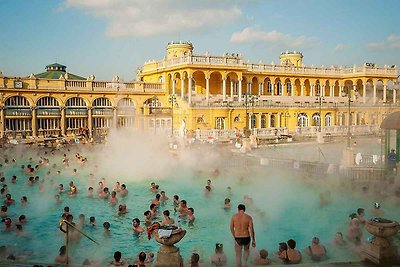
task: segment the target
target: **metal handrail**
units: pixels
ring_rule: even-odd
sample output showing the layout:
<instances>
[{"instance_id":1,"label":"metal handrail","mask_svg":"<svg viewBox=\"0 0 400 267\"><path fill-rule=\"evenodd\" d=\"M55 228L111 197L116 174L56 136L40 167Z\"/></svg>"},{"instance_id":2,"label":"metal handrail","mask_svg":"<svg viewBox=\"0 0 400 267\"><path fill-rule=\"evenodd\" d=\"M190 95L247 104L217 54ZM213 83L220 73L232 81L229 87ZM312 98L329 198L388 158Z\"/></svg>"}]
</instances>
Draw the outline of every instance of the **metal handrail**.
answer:
<instances>
[{"instance_id":1,"label":"metal handrail","mask_svg":"<svg viewBox=\"0 0 400 267\"><path fill-rule=\"evenodd\" d=\"M69 247L69 227L71 227L78 231L81 234L87 238L91 241L98 245L99 245L99 243L85 233L68 221L64 219L64 220L61 221L66 224L66 232L65 230L66 236L66 264L69 264L69 259L68 255ZM60 228L61 230L61 226L60 224Z\"/></svg>"}]
</instances>

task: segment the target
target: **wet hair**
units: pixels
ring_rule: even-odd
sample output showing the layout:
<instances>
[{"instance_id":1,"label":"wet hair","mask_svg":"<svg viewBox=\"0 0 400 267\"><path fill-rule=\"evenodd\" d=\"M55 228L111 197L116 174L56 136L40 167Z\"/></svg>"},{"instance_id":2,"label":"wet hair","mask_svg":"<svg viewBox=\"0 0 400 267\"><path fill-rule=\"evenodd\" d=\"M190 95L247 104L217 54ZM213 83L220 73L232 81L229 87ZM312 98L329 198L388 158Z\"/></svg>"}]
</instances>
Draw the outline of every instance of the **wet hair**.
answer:
<instances>
[{"instance_id":1,"label":"wet hair","mask_svg":"<svg viewBox=\"0 0 400 267\"><path fill-rule=\"evenodd\" d=\"M140 224L140 220L137 218L135 218L131 221L134 222L136 222L139 226Z\"/></svg>"},{"instance_id":2,"label":"wet hair","mask_svg":"<svg viewBox=\"0 0 400 267\"><path fill-rule=\"evenodd\" d=\"M88 191L93 190L93 187L89 187L88 190Z\"/></svg>"},{"instance_id":3,"label":"wet hair","mask_svg":"<svg viewBox=\"0 0 400 267\"><path fill-rule=\"evenodd\" d=\"M122 183L121 188L125 188L124 189L127 187L125 186L127 185L123 184Z\"/></svg>"},{"instance_id":4,"label":"wet hair","mask_svg":"<svg viewBox=\"0 0 400 267\"><path fill-rule=\"evenodd\" d=\"M140 252L138 256L139 260L144 262L146 259L146 253L142 251L143 252Z\"/></svg>"},{"instance_id":5,"label":"wet hair","mask_svg":"<svg viewBox=\"0 0 400 267\"><path fill-rule=\"evenodd\" d=\"M169 210L165 210L164 212L163 210L163 214L168 217L170 216L170 214Z\"/></svg>"},{"instance_id":6,"label":"wet hair","mask_svg":"<svg viewBox=\"0 0 400 267\"><path fill-rule=\"evenodd\" d=\"M191 214L194 214L194 210L192 207L191 207L187 209L193 213Z\"/></svg>"},{"instance_id":7,"label":"wet hair","mask_svg":"<svg viewBox=\"0 0 400 267\"><path fill-rule=\"evenodd\" d=\"M295 249L296 245L296 241L292 239L289 239L287 242L288 247L292 249Z\"/></svg>"},{"instance_id":8,"label":"wet hair","mask_svg":"<svg viewBox=\"0 0 400 267\"><path fill-rule=\"evenodd\" d=\"M160 194L156 194L155 198L158 200L160 199L161 195Z\"/></svg>"},{"instance_id":9,"label":"wet hair","mask_svg":"<svg viewBox=\"0 0 400 267\"><path fill-rule=\"evenodd\" d=\"M281 242L280 244L279 242L279 247L285 250L287 250L287 244L285 242Z\"/></svg>"},{"instance_id":10,"label":"wet hair","mask_svg":"<svg viewBox=\"0 0 400 267\"><path fill-rule=\"evenodd\" d=\"M155 188L158 189L159 189L159 185L156 185Z\"/></svg>"},{"instance_id":11,"label":"wet hair","mask_svg":"<svg viewBox=\"0 0 400 267\"><path fill-rule=\"evenodd\" d=\"M319 244L320 241L318 237L313 237L312 239L312 243L315 244Z\"/></svg>"},{"instance_id":12,"label":"wet hair","mask_svg":"<svg viewBox=\"0 0 400 267\"><path fill-rule=\"evenodd\" d=\"M219 243L216 243L215 252L216 253L222 253L223 251L223 244Z\"/></svg>"},{"instance_id":13,"label":"wet hair","mask_svg":"<svg viewBox=\"0 0 400 267\"><path fill-rule=\"evenodd\" d=\"M364 213L364 209L362 208L358 208L357 210L357 214L360 215L362 213Z\"/></svg>"},{"instance_id":14,"label":"wet hair","mask_svg":"<svg viewBox=\"0 0 400 267\"><path fill-rule=\"evenodd\" d=\"M116 196L116 192L114 191L113 190L111 194L113 198L114 197Z\"/></svg>"},{"instance_id":15,"label":"wet hair","mask_svg":"<svg viewBox=\"0 0 400 267\"><path fill-rule=\"evenodd\" d=\"M144 212L144 216L148 216L151 212L148 210Z\"/></svg>"},{"instance_id":16,"label":"wet hair","mask_svg":"<svg viewBox=\"0 0 400 267\"><path fill-rule=\"evenodd\" d=\"M66 246L64 245L62 246L61 246L59 250L60 254L58 255L62 255L61 256L66 254Z\"/></svg>"},{"instance_id":17,"label":"wet hair","mask_svg":"<svg viewBox=\"0 0 400 267\"><path fill-rule=\"evenodd\" d=\"M116 251L114 254L114 257L115 261L119 262L121 259L122 255L120 251Z\"/></svg>"},{"instance_id":18,"label":"wet hair","mask_svg":"<svg viewBox=\"0 0 400 267\"><path fill-rule=\"evenodd\" d=\"M23 229L21 224L16 224L16 229L19 230L23 230Z\"/></svg>"},{"instance_id":19,"label":"wet hair","mask_svg":"<svg viewBox=\"0 0 400 267\"><path fill-rule=\"evenodd\" d=\"M109 222L105 222L104 221L103 226L105 229L109 229L110 227L110 223Z\"/></svg>"},{"instance_id":20,"label":"wet hair","mask_svg":"<svg viewBox=\"0 0 400 267\"><path fill-rule=\"evenodd\" d=\"M181 200L181 202L182 204L187 205L187 201L185 200Z\"/></svg>"},{"instance_id":21,"label":"wet hair","mask_svg":"<svg viewBox=\"0 0 400 267\"><path fill-rule=\"evenodd\" d=\"M206 187L205 185L205 189L209 191L211 191L211 187L207 185Z\"/></svg>"},{"instance_id":22,"label":"wet hair","mask_svg":"<svg viewBox=\"0 0 400 267\"><path fill-rule=\"evenodd\" d=\"M4 206L1 206L1 211L3 212L7 212L8 208L6 205L2 205Z\"/></svg>"},{"instance_id":23,"label":"wet hair","mask_svg":"<svg viewBox=\"0 0 400 267\"><path fill-rule=\"evenodd\" d=\"M89 219L90 222L95 222L95 217L93 216L92 215Z\"/></svg>"},{"instance_id":24,"label":"wet hair","mask_svg":"<svg viewBox=\"0 0 400 267\"><path fill-rule=\"evenodd\" d=\"M261 249L259 253L261 259L266 259L268 256L268 251L264 249Z\"/></svg>"},{"instance_id":25,"label":"wet hair","mask_svg":"<svg viewBox=\"0 0 400 267\"><path fill-rule=\"evenodd\" d=\"M178 195L174 195L173 198L177 200L179 200L179 196Z\"/></svg>"},{"instance_id":26,"label":"wet hair","mask_svg":"<svg viewBox=\"0 0 400 267\"><path fill-rule=\"evenodd\" d=\"M70 210L68 206L64 207L64 212L69 212Z\"/></svg>"},{"instance_id":27,"label":"wet hair","mask_svg":"<svg viewBox=\"0 0 400 267\"><path fill-rule=\"evenodd\" d=\"M238 206L238 210L242 210L245 211L246 209L245 205L243 204L239 204Z\"/></svg>"},{"instance_id":28,"label":"wet hair","mask_svg":"<svg viewBox=\"0 0 400 267\"><path fill-rule=\"evenodd\" d=\"M195 253L194 252L191 256L190 262L191 264L196 263L196 264L199 263L200 258L199 254Z\"/></svg>"},{"instance_id":29,"label":"wet hair","mask_svg":"<svg viewBox=\"0 0 400 267\"><path fill-rule=\"evenodd\" d=\"M226 203L230 203L232 201L228 198L227 199L226 197L224 202Z\"/></svg>"},{"instance_id":30,"label":"wet hair","mask_svg":"<svg viewBox=\"0 0 400 267\"><path fill-rule=\"evenodd\" d=\"M1 177L0 180L0 182L4 182L5 181L5 177Z\"/></svg>"},{"instance_id":31,"label":"wet hair","mask_svg":"<svg viewBox=\"0 0 400 267\"><path fill-rule=\"evenodd\" d=\"M24 215L20 215L19 217L19 221L22 221L26 219L26 216Z\"/></svg>"},{"instance_id":32,"label":"wet hair","mask_svg":"<svg viewBox=\"0 0 400 267\"><path fill-rule=\"evenodd\" d=\"M150 210L151 210L155 207L157 206L155 204L151 204L150 206Z\"/></svg>"},{"instance_id":33,"label":"wet hair","mask_svg":"<svg viewBox=\"0 0 400 267\"><path fill-rule=\"evenodd\" d=\"M165 191L161 191L160 194L165 194Z\"/></svg>"},{"instance_id":34,"label":"wet hair","mask_svg":"<svg viewBox=\"0 0 400 267\"><path fill-rule=\"evenodd\" d=\"M351 213L349 216L350 219L353 219L357 217L357 214L355 213Z\"/></svg>"},{"instance_id":35,"label":"wet hair","mask_svg":"<svg viewBox=\"0 0 400 267\"><path fill-rule=\"evenodd\" d=\"M26 203L27 201L27 197L26 196L22 196L21 199L23 199Z\"/></svg>"}]
</instances>

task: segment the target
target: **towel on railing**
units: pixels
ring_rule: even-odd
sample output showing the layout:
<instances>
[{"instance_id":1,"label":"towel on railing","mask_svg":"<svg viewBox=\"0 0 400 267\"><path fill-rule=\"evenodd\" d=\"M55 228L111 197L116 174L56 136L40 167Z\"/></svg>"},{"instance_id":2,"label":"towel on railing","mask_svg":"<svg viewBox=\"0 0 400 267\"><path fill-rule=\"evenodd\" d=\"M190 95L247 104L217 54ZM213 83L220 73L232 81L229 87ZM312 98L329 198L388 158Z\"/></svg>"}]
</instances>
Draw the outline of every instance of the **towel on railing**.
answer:
<instances>
[{"instance_id":1,"label":"towel on railing","mask_svg":"<svg viewBox=\"0 0 400 267\"><path fill-rule=\"evenodd\" d=\"M167 238L171 236L172 232L172 230L158 229L158 236L161 238Z\"/></svg>"}]
</instances>

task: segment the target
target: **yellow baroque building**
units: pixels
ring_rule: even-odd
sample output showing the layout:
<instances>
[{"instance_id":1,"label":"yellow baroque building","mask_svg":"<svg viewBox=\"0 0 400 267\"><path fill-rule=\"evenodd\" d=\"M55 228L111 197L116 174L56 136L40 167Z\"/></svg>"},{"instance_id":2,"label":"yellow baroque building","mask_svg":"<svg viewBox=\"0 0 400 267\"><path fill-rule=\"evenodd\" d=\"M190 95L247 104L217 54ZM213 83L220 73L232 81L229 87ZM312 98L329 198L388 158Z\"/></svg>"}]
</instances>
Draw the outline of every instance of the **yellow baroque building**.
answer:
<instances>
[{"instance_id":1,"label":"yellow baroque building","mask_svg":"<svg viewBox=\"0 0 400 267\"><path fill-rule=\"evenodd\" d=\"M344 67L338 66L326 67L304 66L302 53L293 51L281 52L279 64L252 63L245 60L242 55L229 53L219 56L193 54L193 44L186 42L172 42L167 45L166 54L163 60L146 62L137 71L135 82L123 82L116 76L110 81L97 81L93 74L86 78L67 72L66 67L60 64L47 65L45 72L24 77L5 76L0 71L0 136L12 138L62 136L84 133L90 136L104 135L112 128L124 127L170 133L172 127L176 130L184 125L186 129L207 134L211 132L228 135L245 128L251 129L255 135L273 135L277 133L314 134L319 131L326 133L345 133L350 128L353 133L376 130L387 114L400 109L396 93L399 88L397 66L379 67L372 63L367 63L362 66Z\"/></svg>"},{"instance_id":2,"label":"yellow baroque building","mask_svg":"<svg viewBox=\"0 0 400 267\"><path fill-rule=\"evenodd\" d=\"M396 94L398 87L397 66L379 67L372 63L367 63L362 66L344 67L338 66L326 67L304 66L302 53L294 51L283 52L280 56L280 64L253 63L245 60L240 54L226 53L222 56L200 55L193 54L193 45L188 42L172 42L167 45L166 54L163 60L146 62L138 71L137 77L140 81L153 83L158 82L164 83L168 94L176 96L179 108L174 111L175 121L185 120L187 129L216 129L223 130L248 128L259 134L271 134L271 130L295 133L314 133L319 130L327 133L334 132L345 132L349 124L352 131L369 131L376 128L387 114L400 108Z\"/></svg>"}]
</instances>

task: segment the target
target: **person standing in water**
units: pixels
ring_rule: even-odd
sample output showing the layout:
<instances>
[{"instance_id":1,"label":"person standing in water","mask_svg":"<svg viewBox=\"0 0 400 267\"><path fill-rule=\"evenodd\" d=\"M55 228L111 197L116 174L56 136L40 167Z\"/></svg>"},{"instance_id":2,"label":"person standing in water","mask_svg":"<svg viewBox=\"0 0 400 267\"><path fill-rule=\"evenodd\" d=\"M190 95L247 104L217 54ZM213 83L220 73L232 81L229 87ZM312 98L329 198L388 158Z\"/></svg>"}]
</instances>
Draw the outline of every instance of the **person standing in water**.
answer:
<instances>
[{"instance_id":1,"label":"person standing in water","mask_svg":"<svg viewBox=\"0 0 400 267\"><path fill-rule=\"evenodd\" d=\"M254 227L253 226L253 221L252 217L245 213L246 207L242 204L238 204L238 213L233 215L231 220L230 227L231 232L235 240L235 246L236 260L237 266L242 266L242 247L244 250L243 257L244 261L244 265L247 266L247 262L249 257L250 251L250 241L253 248L256 247Z\"/></svg>"}]
</instances>

